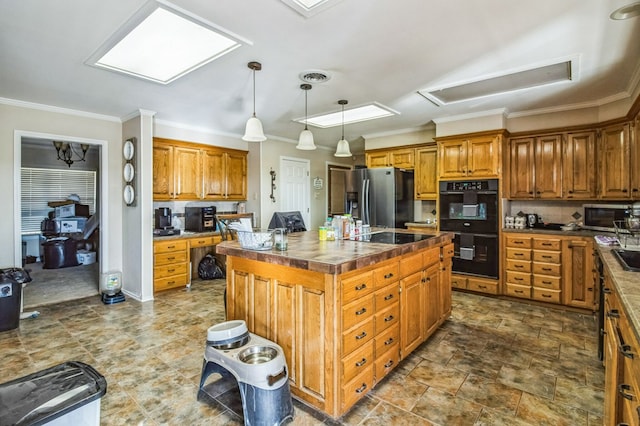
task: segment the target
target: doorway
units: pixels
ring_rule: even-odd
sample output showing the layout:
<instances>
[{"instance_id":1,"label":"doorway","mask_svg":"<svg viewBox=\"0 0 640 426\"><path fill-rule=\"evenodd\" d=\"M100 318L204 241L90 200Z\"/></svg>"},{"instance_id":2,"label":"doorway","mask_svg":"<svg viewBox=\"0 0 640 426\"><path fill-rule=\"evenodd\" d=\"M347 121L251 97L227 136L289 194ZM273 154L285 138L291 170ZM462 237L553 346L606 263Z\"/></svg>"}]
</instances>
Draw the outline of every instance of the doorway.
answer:
<instances>
[{"instance_id":1,"label":"doorway","mask_svg":"<svg viewBox=\"0 0 640 426\"><path fill-rule=\"evenodd\" d=\"M24 199L30 201L48 198L56 198L50 201L64 201L74 193L79 192L78 188L85 188L85 183L74 182L72 177L93 175L95 180L93 190L94 200L90 203L93 222L100 221L100 214L105 204L105 180L101 170L105 168L106 155L103 141L87 140L58 135L41 134L26 132L16 132L15 164L16 194L15 232L17 245L15 265L21 265L30 272L33 281L25 286L23 293L23 310L33 309L35 307L79 299L99 294L99 283L100 271L105 269L101 261L105 246L99 236L101 229L106 236L105 227L102 223L89 235L82 234L83 228L69 229L70 233L58 234L39 231L40 220L37 215L48 215L47 210L55 211L55 207L49 206L39 213L34 212L23 224ZM63 251L53 250L53 245L58 245L57 236L63 236L73 240L74 252L80 253L79 257L73 255L63 259L57 258L53 265L50 261L45 268L44 255L46 249L51 254L49 260ZM38 196L38 179L23 180L23 172L28 172L31 177L37 174L61 176L57 191L53 191L48 188ZM76 150L72 165L59 161L53 140L71 143ZM77 220L56 223L81 223L84 227L84 218L76 214ZM86 144L89 148L84 156L84 162L80 144ZM35 193L29 192L32 181ZM79 205L84 206L82 198ZM26 238L27 244L22 243ZM25 225L29 230L25 231Z\"/></svg>"},{"instance_id":2,"label":"doorway","mask_svg":"<svg viewBox=\"0 0 640 426\"><path fill-rule=\"evenodd\" d=\"M280 176L279 185L282 195L280 198L280 211L300 211L307 230L311 228L310 213L310 160L280 157Z\"/></svg>"}]
</instances>

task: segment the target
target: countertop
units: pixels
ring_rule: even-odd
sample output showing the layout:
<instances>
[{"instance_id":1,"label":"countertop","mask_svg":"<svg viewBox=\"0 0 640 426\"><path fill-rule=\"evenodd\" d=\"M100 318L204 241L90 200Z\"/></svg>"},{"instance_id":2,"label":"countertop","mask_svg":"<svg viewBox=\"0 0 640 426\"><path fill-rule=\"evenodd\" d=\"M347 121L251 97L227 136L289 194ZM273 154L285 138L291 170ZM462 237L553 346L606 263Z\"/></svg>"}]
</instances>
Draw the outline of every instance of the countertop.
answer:
<instances>
[{"instance_id":1,"label":"countertop","mask_svg":"<svg viewBox=\"0 0 640 426\"><path fill-rule=\"evenodd\" d=\"M266 251L260 251L243 249L238 241L224 241L216 246L216 253L298 268L306 270L330 274L340 274L378 263L413 251L443 244L453 238L453 233L445 232L438 232L434 230L432 238L406 244L387 244L348 240L318 241L318 231L311 231L288 234L288 250L282 251L274 249ZM389 231L403 233L412 233L404 229L383 229Z\"/></svg>"},{"instance_id":2,"label":"countertop","mask_svg":"<svg viewBox=\"0 0 640 426\"><path fill-rule=\"evenodd\" d=\"M154 241L161 241L181 239L192 238L206 237L213 236L220 236L220 231L198 232L183 231L180 235L159 236L155 235L153 237Z\"/></svg>"},{"instance_id":3,"label":"countertop","mask_svg":"<svg viewBox=\"0 0 640 426\"><path fill-rule=\"evenodd\" d=\"M406 228L407 227L425 228L436 229L437 227L437 223L435 222L429 222L431 223L423 222L408 222L404 224Z\"/></svg>"},{"instance_id":4,"label":"countertop","mask_svg":"<svg viewBox=\"0 0 640 426\"><path fill-rule=\"evenodd\" d=\"M586 230L582 229L571 231L566 231L543 228L526 228L522 229L510 228L503 228L502 231L504 233L512 233L535 234L544 234L564 236L570 236L593 237L596 235L608 235L615 236L614 234L605 232L599 231Z\"/></svg>"}]
</instances>

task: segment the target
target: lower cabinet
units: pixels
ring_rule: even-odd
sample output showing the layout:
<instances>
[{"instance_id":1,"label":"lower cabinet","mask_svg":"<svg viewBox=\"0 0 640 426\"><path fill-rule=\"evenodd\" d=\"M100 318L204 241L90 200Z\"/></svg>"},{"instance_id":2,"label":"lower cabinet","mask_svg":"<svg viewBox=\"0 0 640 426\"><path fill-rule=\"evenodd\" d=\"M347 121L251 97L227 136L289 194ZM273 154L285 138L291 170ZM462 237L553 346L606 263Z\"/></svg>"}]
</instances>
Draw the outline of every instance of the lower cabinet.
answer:
<instances>
[{"instance_id":1,"label":"lower cabinet","mask_svg":"<svg viewBox=\"0 0 640 426\"><path fill-rule=\"evenodd\" d=\"M476 292L494 295L499 295L499 284L498 280L488 278L474 277L452 273L451 278L451 284L453 288L464 290L468 290Z\"/></svg>"}]
</instances>

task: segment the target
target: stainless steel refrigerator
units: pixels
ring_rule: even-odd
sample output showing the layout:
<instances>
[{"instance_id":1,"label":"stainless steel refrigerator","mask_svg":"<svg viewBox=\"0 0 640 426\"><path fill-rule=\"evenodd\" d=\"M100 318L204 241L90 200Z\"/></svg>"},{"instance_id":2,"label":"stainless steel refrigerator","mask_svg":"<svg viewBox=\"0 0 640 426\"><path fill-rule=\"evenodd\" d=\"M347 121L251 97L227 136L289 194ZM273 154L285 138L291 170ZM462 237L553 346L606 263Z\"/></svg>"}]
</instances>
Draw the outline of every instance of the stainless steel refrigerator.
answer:
<instances>
[{"instance_id":1,"label":"stainless steel refrigerator","mask_svg":"<svg viewBox=\"0 0 640 426\"><path fill-rule=\"evenodd\" d=\"M363 223L373 226L400 228L405 228L405 223L413 221L414 197L414 173L410 171L393 168L372 168L368 169L358 169L345 172L345 210L356 219L361 219Z\"/></svg>"}]
</instances>

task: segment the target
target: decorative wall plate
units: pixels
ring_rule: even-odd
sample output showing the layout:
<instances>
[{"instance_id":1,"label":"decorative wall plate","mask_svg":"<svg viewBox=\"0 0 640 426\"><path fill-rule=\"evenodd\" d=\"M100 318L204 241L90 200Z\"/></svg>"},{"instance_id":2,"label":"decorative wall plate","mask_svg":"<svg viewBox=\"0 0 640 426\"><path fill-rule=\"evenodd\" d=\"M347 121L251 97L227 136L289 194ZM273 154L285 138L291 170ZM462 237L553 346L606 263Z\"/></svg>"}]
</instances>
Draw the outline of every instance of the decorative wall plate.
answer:
<instances>
[{"instance_id":1,"label":"decorative wall plate","mask_svg":"<svg viewBox=\"0 0 640 426\"><path fill-rule=\"evenodd\" d=\"M134 189L132 185L126 185L124 188L123 193L123 197L126 204L128 205L132 204L135 198L135 193Z\"/></svg>"},{"instance_id":2,"label":"decorative wall plate","mask_svg":"<svg viewBox=\"0 0 640 426\"><path fill-rule=\"evenodd\" d=\"M134 157L135 149L133 143L131 140L126 140L123 146L123 155L125 160L130 160Z\"/></svg>"},{"instance_id":3,"label":"decorative wall plate","mask_svg":"<svg viewBox=\"0 0 640 426\"><path fill-rule=\"evenodd\" d=\"M126 183L128 183L132 182L135 176L135 171L133 165L130 163L126 163L124 166L123 172L123 176Z\"/></svg>"}]
</instances>

